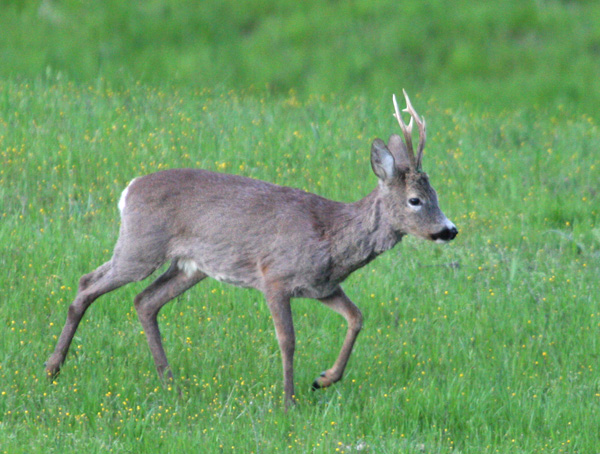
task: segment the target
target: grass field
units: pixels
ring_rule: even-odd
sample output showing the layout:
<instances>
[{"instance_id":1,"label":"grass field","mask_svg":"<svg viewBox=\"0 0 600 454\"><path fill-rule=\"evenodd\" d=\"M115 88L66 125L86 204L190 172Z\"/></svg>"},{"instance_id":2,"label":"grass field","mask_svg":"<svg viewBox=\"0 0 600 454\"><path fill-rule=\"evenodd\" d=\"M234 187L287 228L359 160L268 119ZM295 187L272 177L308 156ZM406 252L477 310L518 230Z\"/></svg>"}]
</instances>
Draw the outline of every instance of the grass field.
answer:
<instances>
[{"instance_id":1,"label":"grass field","mask_svg":"<svg viewBox=\"0 0 600 454\"><path fill-rule=\"evenodd\" d=\"M59 379L47 382L42 365L54 347L80 275L109 259L118 229L117 199L130 178L159 169L188 166L241 174L306 189L337 200L353 201L367 194L376 182L369 165L370 141L397 131L388 92L384 102L361 97L303 96L270 97L261 92L155 88L135 83L125 90L62 81L21 83L0 81L0 249L3 334L0 338L0 452L181 452L560 453L599 452L600 380L598 373L600 317L598 274L600 245L598 176L600 137L595 119L563 110L500 110L493 114L457 106L450 109L422 93L412 93L414 105L428 120L429 139L424 161L446 214L459 226L460 236L444 247L411 238L349 278L344 289L365 313L365 324L344 380L330 389L310 392L311 380L334 360L346 330L342 318L311 300L296 300L293 307L297 331L296 382L299 405L287 414L283 412L279 353L268 311L260 293L206 281L163 309L160 318L165 344L182 394L161 387L131 301L145 283L132 284L98 300L86 314Z\"/></svg>"},{"instance_id":2,"label":"grass field","mask_svg":"<svg viewBox=\"0 0 600 454\"><path fill-rule=\"evenodd\" d=\"M585 0L511 0L476 2L466 0L440 1L355 0L349 1L297 0L221 0L217 1L165 0L128 1L112 0L1 0L0 5L0 77L34 79L54 72L83 83L104 76L115 86L125 89L137 81L153 85L167 83L202 89L216 86L246 90L250 85L273 94L285 94L291 89L308 94L351 93L379 97L391 89L407 88L409 92L422 91L453 106L461 104L520 107L564 104L575 110L591 114L600 112L600 2Z\"/></svg>"},{"instance_id":3,"label":"grass field","mask_svg":"<svg viewBox=\"0 0 600 454\"><path fill-rule=\"evenodd\" d=\"M0 454L62 453L277 453L557 453L600 454L600 153L600 3L582 0L507 0L503 2L362 0L339 2L276 0L181 1L0 0L0 382ZM163 309L159 321L178 389L161 387L132 300L148 282L131 284L99 299L85 315L58 380L48 382L42 365L54 348L80 277L110 258L119 225L117 202L124 187L134 177L164 168L195 167L238 174L305 189L336 200L354 201L368 194L376 183L368 158L372 140L399 131L392 114L391 94L405 87L429 126L424 166L439 194L442 210L460 229L458 238L446 247L410 238L347 279L343 288L362 310L366 320L343 381L328 389L310 392L311 381L334 362L346 330L344 319L312 300L295 300L293 306L297 336L295 378L298 406L284 413L280 356L270 316L261 294L206 280Z\"/></svg>"}]
</instances>

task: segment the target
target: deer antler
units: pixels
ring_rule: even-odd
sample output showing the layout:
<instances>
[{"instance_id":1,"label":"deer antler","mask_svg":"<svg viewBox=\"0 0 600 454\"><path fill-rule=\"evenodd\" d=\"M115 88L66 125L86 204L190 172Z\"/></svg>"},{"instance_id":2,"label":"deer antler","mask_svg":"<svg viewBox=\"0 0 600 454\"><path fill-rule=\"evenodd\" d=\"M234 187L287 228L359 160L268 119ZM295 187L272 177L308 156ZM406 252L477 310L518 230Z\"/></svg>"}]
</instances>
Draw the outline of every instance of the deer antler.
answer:
<instances>
[{"instance_id":1,"label":"deer antler","mask_svg":"<svg viewBox=\"0 0 600 454\"><path fill-rule=\"evenodd\" d=\"M426 140L426 126L424 116L422 119L413 107L405 90L403 88L403 92L407 106L403 111L410 114L411 118L407 126L402 119L395 94L393 96L393 102L395 111L394 116L398 121L403 133L408 152L409 158L411 163L411 167L416 170L420 170L423 152ZM412 144L412 134L413 120L417 124L419 131L419 141L418 150L416 158L414 152Z\"/></svg>"}]
</instances>

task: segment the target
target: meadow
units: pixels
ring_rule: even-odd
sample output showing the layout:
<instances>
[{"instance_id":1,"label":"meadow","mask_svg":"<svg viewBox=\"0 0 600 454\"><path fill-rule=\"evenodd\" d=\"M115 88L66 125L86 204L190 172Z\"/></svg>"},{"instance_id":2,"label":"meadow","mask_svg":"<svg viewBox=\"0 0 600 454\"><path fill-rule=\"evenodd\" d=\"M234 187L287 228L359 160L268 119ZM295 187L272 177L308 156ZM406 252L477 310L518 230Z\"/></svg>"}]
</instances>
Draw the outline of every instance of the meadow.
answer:
<instances>
[{"instance_id":1,"label":"meadow","mask_svg":"<svg viewBox=\"0 0 600 454\"><path fill-rule=\"evenodd\" d=\"M596 113L600 104L600 3L586 0L511 0L476 2L465 0L442 1L380 0L325 1L321 0L222 0L218 1L164 0L131 1L109 0L1 0L0 5L0 77L33 79L59 72L71 80L88 83L103 75L112 85L124 89L139 81L154 86L166 83L186 87L245 90L249 87L284 96L291 88L305 94L349 93L381 97L391 90L421 91L455 106L462 104L513 107L565 104L579 113Z\"/></svg>"},{"instance_id":2,"label":"meadow","mask_svg":"<svg viewBox=\"0 0 600 454\"><path fill-rule=\"evenodd\" d=\"M133 452L272 453L598 453L600 421L600 172L600 3L581 0L508 0L503 2L362 0L339 2L277 0L211 1L152 0L140 2L73 0L5 0L0 3L0 219L0 454ZM260 293L206 280L163 308L159 321L176 383L165 387L159 381L132 300L149 282L133 283L99 299L86 313L59 377L48 381L43 366L54 347L81 276L110 258L119 227L117 203L124 187L136 176L167 168L192 167L239 174L299 188L347 203L366 196L377 183L369 162L371 141L400 131L392 115L391 95L406 87L416 109L427 118L428 138L423 165L439 195L441 208L461 231L453 243L442 246L409 237L345 281L344 289L363 311L365 322L343 380L329 389L310 391L312 380L335 360L345 334L345 320L316 301L298 299L293 304L296 333L295 380L298 406L284 412L280 356L270 315Z\"/></svg>"},{"instance_id":3,"label":"meadow","mask_svg":"<svg viewBox=\"0 0 600 454\"><path fill-rule=\"evenodd\" d=\"M467 453L596 452L600 447L597 435L600 414L598 268L600 261L600 230L598 226L599 127L591 117L564 111L501 111L496 114L443 106L423 93L413 93L413 104L428 119L429 137L423 164L439 194L442 208L461 230L457 239L446 247L410 238L350 277L343 287L365 313L365 324L343 381L329 389L310 392L311 379L334 360L346 329L342 318L311 300L296 300L293 305L298 341L295 364L298 406L287 413L283 412L279 353L268 311L260 294L207 280L165 307L159 318L179 392L160 384L131 301L146 283L133 283L98 300L85 315L60 377L48 383L42 366L55 344L80 276L109 259L118 229L117 201L124 186L135 176L164 168L197 167L236 173L301 188L338 200L352 201L366 195L376 183L369 164L370 142L397 131L390 102L375 102L364 97L289 96L272 99L260 92L154 88L139 84L118 92L102 84L84 85L61 81L22 83L0 81L0 248L3 334L0 338L0 453L62 452L280 452Z\"/></svg>"}]
</instances>

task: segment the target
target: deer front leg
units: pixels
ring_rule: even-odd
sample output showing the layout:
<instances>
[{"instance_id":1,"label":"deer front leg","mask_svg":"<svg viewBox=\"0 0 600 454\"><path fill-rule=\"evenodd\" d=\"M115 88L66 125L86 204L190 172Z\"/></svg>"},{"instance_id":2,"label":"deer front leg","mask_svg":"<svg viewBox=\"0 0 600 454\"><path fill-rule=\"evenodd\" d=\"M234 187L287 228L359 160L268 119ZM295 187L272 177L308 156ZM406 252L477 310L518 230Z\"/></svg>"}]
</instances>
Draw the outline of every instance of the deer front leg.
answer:
<instances>
[{"instance_id":1,"label":"deer front leg","mask_svg":"<svg viewBox=\"0 0 600 454\"><path fill-rule=\"evenodd\" d=\"M285 404L286 410L295 403L295 398L293 378L293 359L295 348L295 335L290 301L290 297L266 294L267 302L272 316L281 353L283 366L284 389L285 395Z\"/></svg>"},{"instance_id":2,"label":"deer front leg","mask_svg":"<svg viewBox=\"0 0 600 454\"><path fill-rule=\"evenodd\" d=\"M326 387L340 380L342 377L356 339L362 327L363 316L360 310L345 294L339 286L337 291L329 297L318 300L344 317L348 324L348 328L345 339L337 359L332 367L321 374L313 383L313 390Z\"/></svg>"}]
</instances>

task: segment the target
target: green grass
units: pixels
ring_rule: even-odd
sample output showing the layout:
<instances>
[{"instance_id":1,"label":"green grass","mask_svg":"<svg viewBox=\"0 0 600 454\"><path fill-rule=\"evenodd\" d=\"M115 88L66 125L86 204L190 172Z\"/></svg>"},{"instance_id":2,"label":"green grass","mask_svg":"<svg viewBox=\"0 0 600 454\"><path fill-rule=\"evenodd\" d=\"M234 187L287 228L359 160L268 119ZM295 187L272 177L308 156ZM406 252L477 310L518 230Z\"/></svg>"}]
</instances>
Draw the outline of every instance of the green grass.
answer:
<instances>
[{"instance_id":1,"label":"green grass","mask_svg":"<svg viewBox=\"0 0 600 454\"><path fill-rule=\"evenodd\" d=\"M0 453L141 452L595 453L599 452L600 382L597 366L600 354L600 240L599 205L600 5L591 1L411 2L358 0L351 2L264 0L205 2L162 0L139 2L71 0L6 0L0 3L0 285ZM297 409L283 412L280 357L269 313L260 293L206 281L165 307L159 320L180 393L160 386L132 300L147 283L132 284L103 297L91 307L79 329L61 376L50 384L42 366L53 349L80 276L109 259L118 232L117 200L131 178L163 168L194 167L236 173L305 189L336 200L353 201L367 194L375 183L368 160L371 140L396 132L390 98L404 86L427 121L429 137L424 162L447 215L459 226L460 236L445 247L410 238L348 279L343 288L363 311L366 321L343 381L326 390L310 392L311 380L334 361L346 330L342 318L312 300L295 300Z\"/></svg>"},{"instance_id":2,"label":"green grass","mask_svg":"<svg viewBox=\"0 0 600 454\"><path fill-rule=\"evenodd\" d=\"M457 240L445 247L410 238L348 279L343 288L365 313L365 324L343 381L328 390L310 392L311 380L334 361L346 330L342 318L311 300L296 300L293 307L298 340L295 367L299 407L283 412L280 357L269 315L261 294L207 280L164 308L159 321L181 394L160 386L132 301L146 283L131 284L98 300L86 314L59 379L48 384L42 365L53 348L80 276L110 258L118 227L117 199L130 178L163 168L198 167L241 174L301 188L338 200L353 201L367 194L376 183L369 164L370 142L396 131L390 98L296 96L274 97L256 90L201 90L137 84L115 91L101 80L93 86L62 81L20 83L0 80L0 252L2 301L0 308L0 453L62 452L170 452L571 453L599 452L600 382L598 371L600 318L599 291L600 240L598 183L600 135L595 119L566 110L500 109L495 114L459 104L451 108L429 96L411 92L414 106L428 119L429 138L424 161L445 212L461 229Z\"/></svg>"},{"instance_id":3,"label":"green grass","mask_svg":"<svg viewBox=\"0 0 600 454\"><path fill-rule=\"evenodd\" d=\"M293 88L303 94L360 93L376 98L392 87L408 88L409 92L422 91L452 106L464 103L492 106L555 106L561 103L580 112L597 115L600 98L600 2L580 0L513 0L474 2L468 0L440 1L355 0L351 1L291 0L246 0L194 1L170 0L124 1L116 0L3 0L0 4L0 77L32 79L58 75L81 83L94 81L100 74L122 89L139 80L153 85L167 82L184 86L234 88L238 90L252 86L281 95Z\"/></svg>"}]
</instances>

